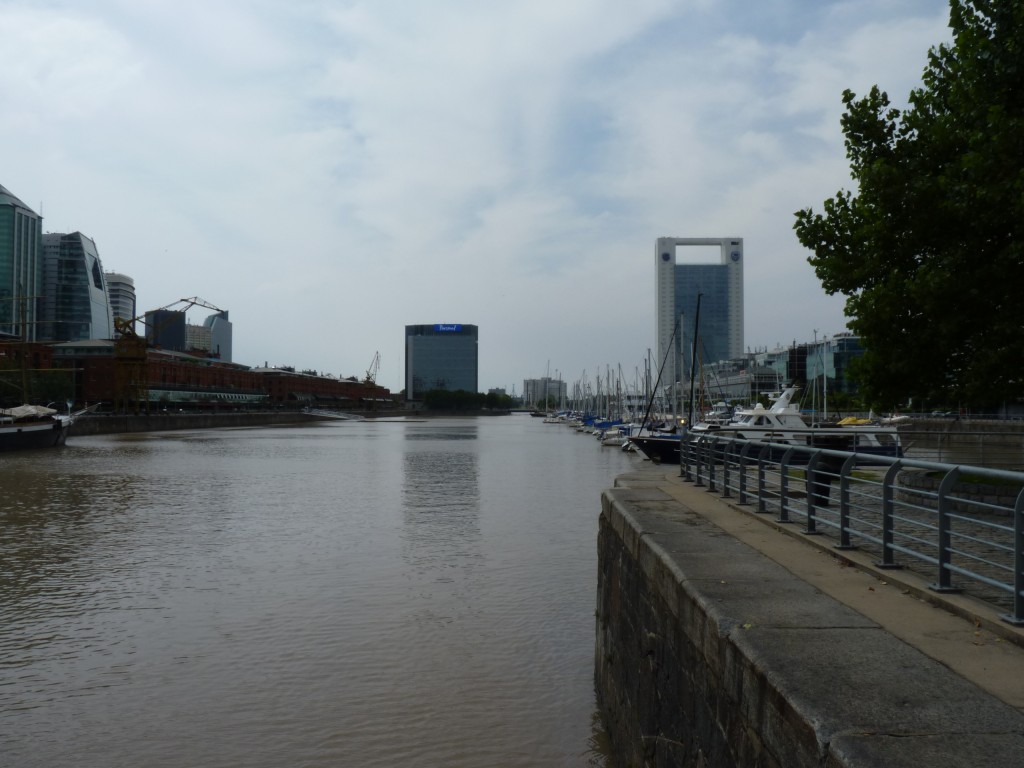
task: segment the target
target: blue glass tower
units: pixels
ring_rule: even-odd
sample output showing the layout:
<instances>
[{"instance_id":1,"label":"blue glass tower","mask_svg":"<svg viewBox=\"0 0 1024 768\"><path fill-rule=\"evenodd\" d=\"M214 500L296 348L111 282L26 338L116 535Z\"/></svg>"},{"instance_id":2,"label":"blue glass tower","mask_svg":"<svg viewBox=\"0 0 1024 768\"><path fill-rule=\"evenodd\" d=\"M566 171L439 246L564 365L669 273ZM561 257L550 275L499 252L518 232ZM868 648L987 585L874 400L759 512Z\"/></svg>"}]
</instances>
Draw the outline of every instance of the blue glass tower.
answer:
<instances>
[{"instance_id":1,"label":"blue glass tower","mask_svg":"<svg viewBox=\"0 0 1024 768\"><path fill-rule=\"evenodd\" d=\"M424 394L432 390L463 391L476 393L478 389L478 327L474 325L452 324L406 325L405 358L406 400L421 400Z\"/></svg>"}]
</instances>

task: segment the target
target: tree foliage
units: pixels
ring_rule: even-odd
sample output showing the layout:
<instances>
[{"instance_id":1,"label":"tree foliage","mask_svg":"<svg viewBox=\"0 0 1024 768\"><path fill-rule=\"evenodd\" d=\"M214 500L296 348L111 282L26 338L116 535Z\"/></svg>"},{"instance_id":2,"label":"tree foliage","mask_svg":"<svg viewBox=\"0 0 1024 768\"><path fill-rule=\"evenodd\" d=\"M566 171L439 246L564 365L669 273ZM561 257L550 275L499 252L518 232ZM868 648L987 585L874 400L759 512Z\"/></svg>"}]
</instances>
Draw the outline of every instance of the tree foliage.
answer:
<instances>
[{"instance_id":1,"label":"tree foliage","mask_svg":"<svg viewBox=\"0 0 1024 768\"><path fill-rule=\"evenodd\" d=\"M513 406L514 402L511 397L491 392L485 394L461 390L451 391L440 389L425 392L421 401L428 410L449 411L507 410Z\"/></svg>"},{"instance_id":2,"label":"tree foliage","mask_svg":"<svg viewBox=\"0 0 1024 768\"><path fill-rule=\"evenodd\" d=\"M953 42L930 49L922 87L911 92L906 110L896 109L877 85L860 99L847 89L842 127L856 193L842 190L824 202L822 214L806 209L796 213L795 229L800 242L814 253L809 259L828 294L844 294L850 329L859 334L866 350L860 366L864 395L877 405L896 405L910 398L934 404L989 406L1024 395L1024 311L1020 296L1024 287L1024 40L1024 4L1018 0L950 0Z\"/></svg>"}]
</instances>

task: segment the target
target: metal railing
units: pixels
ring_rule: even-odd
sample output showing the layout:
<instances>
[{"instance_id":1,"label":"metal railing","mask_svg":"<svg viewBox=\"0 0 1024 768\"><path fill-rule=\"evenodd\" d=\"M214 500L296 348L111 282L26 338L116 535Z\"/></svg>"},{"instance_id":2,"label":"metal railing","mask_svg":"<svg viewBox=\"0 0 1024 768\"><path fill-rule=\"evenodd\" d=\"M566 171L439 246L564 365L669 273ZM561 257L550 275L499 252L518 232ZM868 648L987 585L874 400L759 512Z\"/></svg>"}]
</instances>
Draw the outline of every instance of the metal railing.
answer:
<instances>
[{"instance_id":1,"label":"metal railing","mask_svg":"<svg viewBox=\"0 0 1024 768\"><path fill-rule=\"evenodd\" d=\"M1024 625L1024 472L864 454L708 435L681 443L681 477L743 505L754 505L759 514L775 514L780 523L804 523L803 534L833 537L835 549L863 549L876 555L881 568L907 568L936 579L928 588L940 592L963 592L1005 611L999 618L1016 626Z\"/></svg>"}]
</instances>

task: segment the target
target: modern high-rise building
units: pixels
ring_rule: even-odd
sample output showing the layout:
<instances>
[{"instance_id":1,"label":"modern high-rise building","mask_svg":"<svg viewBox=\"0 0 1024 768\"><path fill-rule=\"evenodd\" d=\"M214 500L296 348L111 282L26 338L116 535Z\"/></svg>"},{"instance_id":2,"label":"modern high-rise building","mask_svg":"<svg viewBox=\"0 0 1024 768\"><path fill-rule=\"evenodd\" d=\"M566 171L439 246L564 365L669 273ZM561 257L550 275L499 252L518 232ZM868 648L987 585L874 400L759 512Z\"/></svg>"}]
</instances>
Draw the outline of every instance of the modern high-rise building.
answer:
<instances>
[{"instance_id":1,"label":"modern high-rise building","mask_svg":"<svg viewBox=\"0 0 1024 768\"><path fill-rule=\"evenodd\" d=\"M186 338L185 349L190 352L201 352L209 354L212 350L212 335L210 329L204 325L200 325L186 324Z\"/></svg>"},{"instance_id":2,"label":"modern high-rise building","mask_svg":"<svg viewBox=\"0 0 1024 768\"><path fill-rule=\"evenodd\" d=\"M229 311L221 311L207 317L204 322L204 327L210 329L211 338L210 343L210 352L224 362L232 362L232 324L229 320Z\"/></svg>"},{"instance_id":3,"label":"modern high-rise building","mask_svg":"<svg viewBox=\"0 0 1024 768\"><path fill-rule=\"evenodd\" d=\"M565 403L567 394L567 383L561 380L548 377L537 379L523 379L523 402L527 404L542 407L549 402L556 406Z\"/></svg>"},{"instance_id":4,"label":"modern high-rise building","mask_svg":"<svg viewBox=\"0 0 1024 768\"><path fill-rule=\"evenodd\" d=\"M137 302L133 279L126 275L114 272L105 272L105 278L110 306L113 318L129 321L137 316Z\"/></svg>"},{"instance_id":5,"label":"modern high-rise building","mask_svg":"<svg viewBox=\"0 0 1024 768\"><path fill-rule=\"evenodd\" d=\"M113 322L102 265L94 241L80 232L68 233L47 233L42 236L43 258L43 286L37 321L37 339L60 342L113 338Z\"/></svg>"},{"instance_id":6,"label":"modern high-rise building","mask_svg":"<svg viewBox=\"0 0 1024 768\"><path fill-rule=\"evenodd\" d=\"M182 311L159 309L145 313L145 330L146 340L149 345L161 349L176 351L184 351L187 347L186 313Z\"/></svg>"},{"instance_id":7,"label":"modern high-rise building","mask_svg":"<svg viewBox=\"0 0 1024 768\"><path fill-rule=\"evenodd\" d=\"M0 184L0 336L25 339L31 341L36 339L37 302L42 290L42 218Z\"/></svg>"},{"instance_id":8,"label":"modern high-rise building","mask_svg":"<svg viewBox=\"0 0 1024 768\"><path fill-rule=\"evenodd\" d=\"M405 364L406 400L421 400L425 393L433 390L462 391L476 393L478 389L478 327L474 325L452 324L406 325Z\"/></svg>"},{"instance_id":9,"label":"modern high-rise building","mask_svg":"<svg viewBox=\"0 0 1024 768\"><path fill-rule=\"evenodd\" d=\"M663 387L678 381L686 385L691 368L694 332L696 326L698 365L740 357L744 350L743 323L743 242L741 238L685 238L663 237L656 240L656 329L659 366L666 361L661 380ZM710 263L677 262L677 248L708 247L719 248L719 261ZM700 313L697 317L698 295L700 299Z\"/></svg>"}]
</instances>

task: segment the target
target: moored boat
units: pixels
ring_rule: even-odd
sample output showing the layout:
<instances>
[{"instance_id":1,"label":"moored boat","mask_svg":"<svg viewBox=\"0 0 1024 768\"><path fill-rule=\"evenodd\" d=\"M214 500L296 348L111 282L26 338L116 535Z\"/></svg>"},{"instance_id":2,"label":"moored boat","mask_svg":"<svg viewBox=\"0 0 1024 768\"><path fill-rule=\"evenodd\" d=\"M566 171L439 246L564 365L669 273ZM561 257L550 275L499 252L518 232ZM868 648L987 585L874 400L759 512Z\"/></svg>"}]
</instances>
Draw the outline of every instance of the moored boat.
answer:
<instances>
[{"instance_id":1,"label":"moored boat","mask_svg":"<svg viewBox=\"0 0 1024 768\"><path fill-rule=\"evenodd\" d=\"M807 423L793 402L798 387L792 386L785 389L767 409L761 404L737 412L733 420L727 423L705 422L695 424L689 432L690 439L714 435L726 438L731 437L775 444L808 446L887 457L901 457L902 451L896 427L862 419L845 420L834 423Z\"/></svg>"},{"instance_id":2,"label":"moored boat","mask_svg":"<svg viewBox=\"0 0 1024 768\"><path fill-rule=\"evenodd\" d=\"M7 451L56 447L64 444L69 429L79 414L60 414L55 410L47 407L34 405L24 405L13 408L0 410L0 451Z\"/></svg>"},{"instance_id":3,"label":"moored boat","mask_svg":"<svg viewBox=\"0 0 1024 768\"><path fill-rule=\"evenodd\" d=\"M647 434L629 437L629 442L638 449L654 463L665 464L680 464L680 457L681 437L677 434Z\"/></svg>"}]
</instances>

